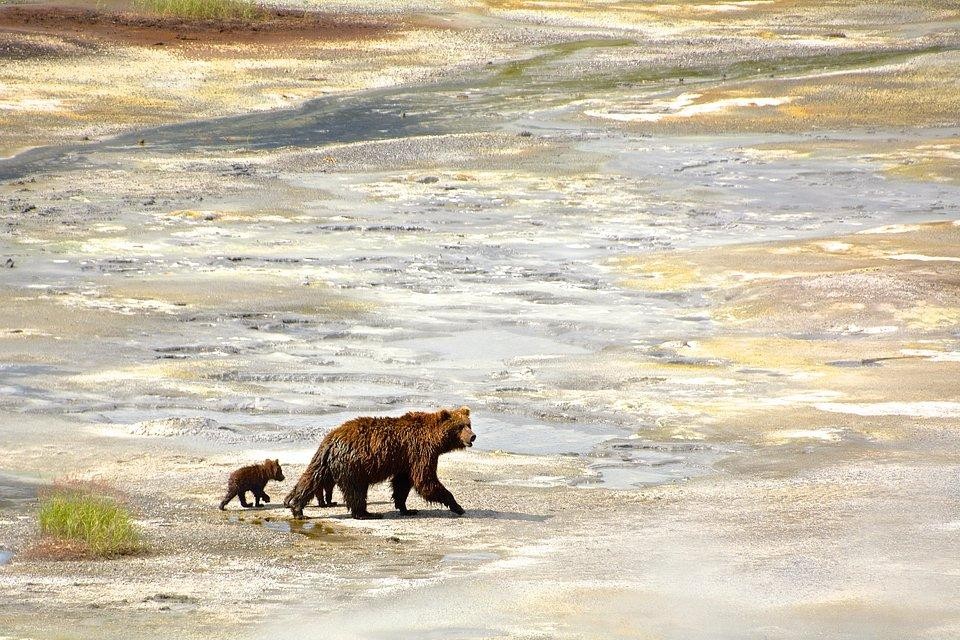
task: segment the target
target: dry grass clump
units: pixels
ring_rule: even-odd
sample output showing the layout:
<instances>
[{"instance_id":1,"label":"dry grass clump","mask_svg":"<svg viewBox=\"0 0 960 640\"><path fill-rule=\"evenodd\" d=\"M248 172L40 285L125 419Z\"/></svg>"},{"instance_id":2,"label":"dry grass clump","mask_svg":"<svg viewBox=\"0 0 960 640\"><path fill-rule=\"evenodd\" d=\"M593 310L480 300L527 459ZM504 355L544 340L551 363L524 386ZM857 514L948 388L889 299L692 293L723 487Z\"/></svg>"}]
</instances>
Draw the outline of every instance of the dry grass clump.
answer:
<instances>
[{"instance_id":1,"label":"dry grass clump","mask_svg":"<svg viewBox=\"0 0 960 640\"><path fill-rule=\"evenodd\" d=\"M248 21L264 19L268 15L266 11L251 0L135 0L135 4L139 9L155 13L168 18L179 18L191 20L243 20Z\"/></svg>"},{"instance_id":2,"label":"dry grass clump","mask_svg":"<svg viewBox=\"0 0 960 640\"><path fill-rule=\"evenodd\" d=\"M122 494L107 485L75 481L58 482L41 494L38 515L41 539L24 553L24 557L34 559L60 560L94 558L106 558L134 554L144 550L140 534L133 522L131 514L124 504Z\"/></svg>"}]
</instances>

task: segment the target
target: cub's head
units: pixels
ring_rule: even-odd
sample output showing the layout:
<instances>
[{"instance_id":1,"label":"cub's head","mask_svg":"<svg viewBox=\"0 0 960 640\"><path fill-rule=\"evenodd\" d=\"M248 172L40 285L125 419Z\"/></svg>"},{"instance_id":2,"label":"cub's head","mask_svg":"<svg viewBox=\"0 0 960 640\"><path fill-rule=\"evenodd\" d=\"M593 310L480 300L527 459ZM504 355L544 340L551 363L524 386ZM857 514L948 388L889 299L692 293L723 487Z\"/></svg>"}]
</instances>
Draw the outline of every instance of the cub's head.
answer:
<instances>
[{"instance_id":1,"label":"cub's head","mask_svg":"<svg viewBox=\"0 0 960 640\"><path fill-rule=\"evenodd\" d=\"M284 481L285 479L278 459L268 459L263 462L263 467L267 472L269 478L276 481Z\"/></svg>"},{"instance_id":2,"label":"cub's head","mask_svg":"<svg viewBox=\"0 0 960 640\"><path fill-rule=\"evenodd\" d=\"M476 436L471 427L470 410L468 407L464 406L458 409L452 410L444 409L440 411L440 417L448 438L448 443L451 449L460 449L473 446Z\"/></svg>"}]
</instances>

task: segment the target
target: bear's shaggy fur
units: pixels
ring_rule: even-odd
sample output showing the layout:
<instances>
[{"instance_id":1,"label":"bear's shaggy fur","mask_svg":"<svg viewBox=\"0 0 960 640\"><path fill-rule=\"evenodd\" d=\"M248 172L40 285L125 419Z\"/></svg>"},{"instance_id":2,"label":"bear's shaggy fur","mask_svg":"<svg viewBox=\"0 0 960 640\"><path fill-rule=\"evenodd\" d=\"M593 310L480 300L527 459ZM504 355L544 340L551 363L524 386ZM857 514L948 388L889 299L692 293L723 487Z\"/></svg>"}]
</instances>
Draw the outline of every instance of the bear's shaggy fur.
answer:
<instances>
[{"instance_id":1,"label":"bear's shaggy fur","mask_svg":"<svg viewBox=\"0 0 960 640\"><path fill-rule=\"evenodd\" d=\"M263 490L270 480L281 481L285 479L278 459L267 459L263 463L246 466L232 472L228 479L228 492L220 503L219 507L222 511L234 497L238 496L242 507L247 508L251 506L246 500L246 492L251 490L255 499L255 506L260 506L261 500L266 503L270 503L270 496Z\"/></svg>"},{"instance_id":2,"label":"bear's shaggy fur","mask_svg":"<svg viewBox=\"0 0 960 640\"><path fill-rule=\"evenodd\" d=\"M306 496L306 500L309 501L309 491L313 490L319 507L323 508L335 506L339 504L332 500L333 491L335 484L329 474L319 478L314 482L313 473L320 467L323 450L322 445L315 453L305 472L301 476L293 490L285 497L284 506L289 508L292 497L296 496L301 497ZM302 516L302 506L300 512Z\"/></svg>"},{"instance_id":3,"label":"bear's shaggy fur","mask_svg":"<svg viewBox=\"0 0 960 640\"><path fill-rule=\"evenodd\" d=\"M411 412L399 417L362 417L351 420L336 428L325 437L310 463L284 502L292 511L295 517L302 517L304 508L313 496L317 496L319 501L329 503L334 483L339 487L354 518L362 519L382 516L367 512L367 493L370 485L392 479L394 505L402 515L414 515L417 511L406 509L406 500L412 487L427 501L446 505L453 513L462 514L464 510L437 477L438 456L450 451L471 446L476 437L471 427L469 407L453 410L444 409L436 412Z\"/></svg>"}]
</instances>

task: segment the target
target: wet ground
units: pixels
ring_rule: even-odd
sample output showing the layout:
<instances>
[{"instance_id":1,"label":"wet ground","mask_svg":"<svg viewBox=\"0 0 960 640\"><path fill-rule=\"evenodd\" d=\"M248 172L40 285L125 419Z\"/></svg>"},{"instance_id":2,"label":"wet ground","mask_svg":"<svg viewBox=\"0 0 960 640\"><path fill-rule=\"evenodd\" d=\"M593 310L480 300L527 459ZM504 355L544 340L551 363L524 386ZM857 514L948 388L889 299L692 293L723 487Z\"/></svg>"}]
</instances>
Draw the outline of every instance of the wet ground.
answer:
<instances>
[{"instance_id":1,"label":"wet ground","mask_svg":"<svg viewBox=\"0 0 960 640\"><path fill-rule=\"evenodd\" d=\"M385 88L365 83L362 47L332 82L339 91L280 111L194 105L198 117L220 108L222 117L138 126L105 117L101 124L119 135L37 147L0 162L3 208L0 373L10 488L76 473L129 486L156 553L111 563L9 562L0 579L17 597L4 603L0 630L19 638L54 633L77 637L174 628L186 637L268 633L285 637L506 637L948 637L960 633L952 550L957 543L956 448L960 233L957 11L947 3L831 5L779 2L626 4L603 9L552 3L393 7L380 13L415 21L428 50L458 33L471 33L444 70L425 60L395 74ZM444 461L440 473L469 512L462 520L428 509L424 517L357 524L336 507L296 526L275 508L224 516L214 510L224 474L241 462L278 456L294 478L325 431L352 416L465 404L472 407L478 447ZM0 503L0 554L25 547L33 534L27 499ZM54 601L70 614L37 626L32 612Z\"/></svg>"}]
</instances>

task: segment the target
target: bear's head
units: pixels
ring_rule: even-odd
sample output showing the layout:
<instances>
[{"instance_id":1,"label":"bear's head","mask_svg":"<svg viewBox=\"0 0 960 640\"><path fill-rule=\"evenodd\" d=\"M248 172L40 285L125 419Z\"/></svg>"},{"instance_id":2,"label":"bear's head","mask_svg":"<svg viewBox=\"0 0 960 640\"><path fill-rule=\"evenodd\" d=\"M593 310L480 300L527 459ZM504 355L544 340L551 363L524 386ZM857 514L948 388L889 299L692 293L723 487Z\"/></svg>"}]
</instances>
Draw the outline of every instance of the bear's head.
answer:
<instances>
[{"instance_id":1,"label":"bear's head","mask_svg":"<svg viewBox=\"0 0 960 640\"><path fill-rule=\"evenodd\" d=\"M440 411L440 419L447 435L447 442L450 449L460 449L473 446L476 436L471 427L470 410L468 407L464 406L458 409L452 410L444 409Z\"/></svg>"},{"instance_id":2,"label":"bear's head","mask_svg":"<svg viewBox=\"0 0 960 640\"><path fill-rule=\"evenodd\" d=\"M277 481L284 481L285 479L278 459L268 459L263 462L263 467L267 472L268 478Z\"/></svg>"}]
</instances>

